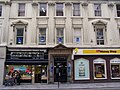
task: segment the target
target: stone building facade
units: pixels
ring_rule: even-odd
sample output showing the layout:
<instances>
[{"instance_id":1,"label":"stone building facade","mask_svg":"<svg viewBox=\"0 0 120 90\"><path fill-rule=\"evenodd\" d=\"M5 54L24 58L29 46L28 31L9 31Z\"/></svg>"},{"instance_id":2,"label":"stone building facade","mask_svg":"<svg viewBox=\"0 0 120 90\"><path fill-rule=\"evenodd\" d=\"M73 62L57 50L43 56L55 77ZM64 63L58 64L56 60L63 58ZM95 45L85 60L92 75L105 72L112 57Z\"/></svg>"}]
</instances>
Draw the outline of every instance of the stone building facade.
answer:
<instances>
[{"instance_id":1,"label":"stone building facade","mask_svg":"<svg viewBox=\"0 0 120 90\"><path fill-rule=\"evenodd\" d=\"M1 62L0 65L2 72L0 72L0 84L3 84L6 74L9 72L14 73L12 72L21 71L22 80L23 82L38 83L53 83L58 81L58 77L60 78L60 82L89 82L116 81L120 81L120 38L120 4L119 0L113 1L115 0L68 0L70 1L64 0L6 0L1 0L0 3L0 58Z\"/></svg>"}]
</instances>

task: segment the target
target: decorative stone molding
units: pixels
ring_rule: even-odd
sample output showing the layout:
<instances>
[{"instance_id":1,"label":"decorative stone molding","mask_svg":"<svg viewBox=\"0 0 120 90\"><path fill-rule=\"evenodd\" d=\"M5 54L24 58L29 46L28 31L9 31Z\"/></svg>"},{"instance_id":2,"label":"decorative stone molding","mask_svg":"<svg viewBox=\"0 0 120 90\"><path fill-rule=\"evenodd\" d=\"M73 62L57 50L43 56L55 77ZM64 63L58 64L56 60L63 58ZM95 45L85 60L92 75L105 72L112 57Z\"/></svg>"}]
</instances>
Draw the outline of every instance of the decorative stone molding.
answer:
<instances>
[{"instance_id":1,"label":"decorative stone molding","mask_svg":"<svg viewBox=\"0 0 120 90\"><path fill-rule=\"evenodd\" d=\"M33 1L32 6L38 6L38 3L34 2Z\"/></svg>"},{"instance_id":2,"label":"decorative stone molding","mask_svg":"<svg viewBox=\"0 0 120 90\"><path fill-rule=\"evenodd\" d=\"M10 7L12 3L9 1L5 1L5 5L10 5Z\"/></svg>"},{"instance_id":3,"label":"decorative stone molding","mask_svg":"<svg viewBox=\"0 0 120 90\"><path fill-rule=\"evenodd\" d=\"M109 2L108 7L113 7L114 5L114 3L110 3Z\"/></svg>"},{"instance_id":4,"label":"decorative stone molding","mask_svg":"<svg viewBox=\"0 0 120 90\"><path fill-rule=\"evenodd\" d=\"M65 6L71 6L71 2L65 2Z\"/></svg>"},{"instance_id":5,"label":"decorative stone molding","mask_svg":"<svg viewBox=\"0 0 120 90\"><path fill-rule=\"evenodd\" d=\"M28 22L24 20L16 20L12 22L11 25L11 26L18 25L28 25Z\"/></svg>"},{"instance_id":6,"label":"decorative stone molding","mask_svg":"<svg viewBox=\"0 0 120 90\"><path fill-rule=\"evenodd\" d=\"M48 5L51 6L55 6L55 3L53 2L48 2Z\"/></svg>"},{"instance_id":7,"label":"decorative stone molding","mask_svg":"<svg viewBox=\"0 0 120 90\"><path fill-rule=\"evenodd\" d=\"M82 3L82 6L88 6L88 4L89 3L86 2Z\"/></svg>"}]
</instances>

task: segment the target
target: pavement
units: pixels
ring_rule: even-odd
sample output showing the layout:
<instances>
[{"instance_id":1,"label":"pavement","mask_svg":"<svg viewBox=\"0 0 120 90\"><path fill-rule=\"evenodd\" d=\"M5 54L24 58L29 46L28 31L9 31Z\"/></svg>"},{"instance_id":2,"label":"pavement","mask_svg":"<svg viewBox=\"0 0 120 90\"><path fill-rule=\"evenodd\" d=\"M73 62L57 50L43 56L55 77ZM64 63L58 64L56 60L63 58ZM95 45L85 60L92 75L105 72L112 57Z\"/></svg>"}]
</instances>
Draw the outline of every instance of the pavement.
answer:
<instances>
[{"instance_id":1,"label":"pavement","mask_svg":"<svg viewBox=\"0 0 120 90\"><path fill-rule=\"evenodd\" d=\"M120 90L120 82L112 82L108 83L82 83L76 84L66 83L62 84L62 83L59 84L59 88L58 89L58 84L57 83L53 84L43 84L37 83L33 84L23 83L21 85L7 86L2 85L0 86L0 90L38 90L36 89L43 90L64 90L79 89L93 89L98 88L96 89L105 88L119 88L119 90Z\"/></svg>"}]
</instances>

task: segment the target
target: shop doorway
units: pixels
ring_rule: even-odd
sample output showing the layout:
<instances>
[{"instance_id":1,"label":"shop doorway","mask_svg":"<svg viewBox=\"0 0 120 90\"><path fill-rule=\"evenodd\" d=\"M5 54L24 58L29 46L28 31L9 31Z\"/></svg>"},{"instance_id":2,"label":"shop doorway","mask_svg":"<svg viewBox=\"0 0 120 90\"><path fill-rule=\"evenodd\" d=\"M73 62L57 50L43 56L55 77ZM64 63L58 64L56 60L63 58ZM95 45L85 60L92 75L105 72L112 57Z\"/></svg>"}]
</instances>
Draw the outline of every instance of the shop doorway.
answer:
<instances>
[{"instance_id":1,"label":"shop doorway","mask_svg":"<svg viewBox=\"0 0 120 90\"><path fill-rule=\"evenodd\" d=\"M35 83L47 83L47 66L45 65L39 65L35 66Z\"/></svg>"},{"instance_id":2,"label":"shop doorway","mask_svg":"<svg viewBox=\"0 0 120 90\"><path fill-rule=\"evenodd\" d=\"M59 82L67 82L67 58L65 57L55 57L54 60L54 82L58 82L59 79Z\"/></svg>"}]
</instances>

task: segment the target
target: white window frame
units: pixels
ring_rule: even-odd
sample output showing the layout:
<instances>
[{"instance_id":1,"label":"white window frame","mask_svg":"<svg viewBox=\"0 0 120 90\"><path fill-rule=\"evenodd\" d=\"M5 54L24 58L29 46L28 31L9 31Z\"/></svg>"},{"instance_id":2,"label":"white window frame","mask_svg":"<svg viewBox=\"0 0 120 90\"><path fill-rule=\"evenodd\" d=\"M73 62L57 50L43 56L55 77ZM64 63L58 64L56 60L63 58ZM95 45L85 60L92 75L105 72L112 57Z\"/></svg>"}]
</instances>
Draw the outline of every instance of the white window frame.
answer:
<instances>
[{"instance_id":1,"label":"white window frame","mask_svg":"<svg viewBox=\"0 0 120 90\"><path fill-rule=\"evenodd\" d=\"M95 81L97 79L107 79L107 75L106 64L106 60L102 59L103 58L100 58L93 60L93 73ZM104 64L105 76L105 78L96 78L95 75L95 69L94 65L96 64Z\"/></svg>"},{"instance_id":2,"label":"white window frame","mask_svg":"<svg viewBox=\"0 0 120 90\"><path fill-rule=\"evenodd\" d=\"M96 45L106 45L106 41L107 41L106 37L107 37L106 33L106 29L105 25L95 25L94 28L96 41ZM97 29L103 29L103 36L104 44L97 44Z\"/></svg>"},{"instance_id":3,"label":"white window frame","mask_svg":"<svg viewBox=\"0 0 120 90\"><path fill-rule=\"evenodd\" d=\"M74 44L82 44L82 29L80 28L74 28L73 32L74 30L73 34L74 32L73 40ZM75 29L80 29L80 35L78 36L79 35L76 36L75 33ZM76 38L74 37L79 37L80 41L81 42L76 42L75 39Z\"/></svg>"},{"instance_id":4,"label":"white window frame","mask_svg":"<svg viewBox=\"0 0 120 90\"><path fill-rule=\"evenodd\" d=\"M62 3L59 2L55 4L55 15L57 17L61 17L65 16L65 3L60 2ZM57 4L63 4L63 16L58 16L56 15L57 13L56 14L57 8Z\"/></svg>"},{"instance_id":5,"label":"white window frame","mask_svg":"<svg viewBox=\"0 0 120 90\"><path fill-rule=\"evenodd\" d=\"M44 2L41 2L40 4L39 2L38 9L38 16L40 17L44 17L48 16L48 3ZM46 4L46 16L40 16L40 5L41 3L44 4Z\"/></svg>"},{"instance_id":6,"label":"white window frame","mask_svg":"<svg viewBox=\"0 0 120 90\"><path fill-rule=\"evenodd\" d=\"M46 27L39 27L38 32L38 45L46 45L47 43L47 28ZM45 34L46 34L45 38L46 36L45 42L46 40L45 44L40 44L39 40L40 42L39 38L40 34L40 29L44 29L43 28L45 29Z\"/></svg>"},{"instance_id":7,"label":"white window frame","mask_svg":"<svg viewBox=\"0 0 120 90\"><path fill-rule=\"evenodd\" d=\"M55 43L58 44L65 44L65 28L61 27L56 27L55 34ZM57 30L62 28L63 30L63 43L57 43Z\"/></svg>"},{"instance_id":8,"label":"white window frame","mask_svg":"<svg viewBox=\"0 0 120 90\"><path fill-rule=\"evenodd\" d=\"M94 16L98 17L97 16L99 17L102 16L102 12L101 3L94 3ZM100 10L96 10L95 5L100 5ZM99 11L99 14L96 14L96 11L98 13Z\"/></svg>"},{"instance_id":9,"label":"white window frame","mask_svg":"<svg viewBox=\"0 0 120 90\"><path fill-rule=\"evenodd\" d=\"M18 3L18 17L22 17L26 16L26 3ZM23 11L25 11L23 16L19 15L19 10L20 12L19 7L20 4L25 4L25 10Z\"/></svg>"},{"instance_id":10,"label":"white window frame","mask_svg":"<svg viewBox=\"0 0 120 90\"><path fill-rule=\"evenodd\" d=\"M111 65L114 64L120 65L120 59L118 58L113 58L115 59L111 59L110 62L110 69L111 79L120 79L120 77L118 78L112 78L112 76Z\"/></svg>"},{"instance_id":11,"label":"white window frame","mask_svg":"<svg viewBox=\"0 0 120 90\"><path fill-rule=\"evenodd\" d=\"M80 15L78 16L81 16L81 4L79 3L73 3L72 6L72 16L74 17L78 17L73 15L74 7L73 9L73 4L79 4L80 9L79 7L80 13L79 12Z\"/></svg>"},{"instance_id":12,"label":"white window frame","mask_svg":"<svg viewBox=\"0 0 120 90\"><path fill-rule=\"evenodd\" d=\"M25 39L26 41L25 36L26 32L25 31L25 26L16 26L15 29L15 44L18 45L24 45L25 43ZM23 28L23 44L17 44L17 28Z\"/></svg>"}]
</instances>

